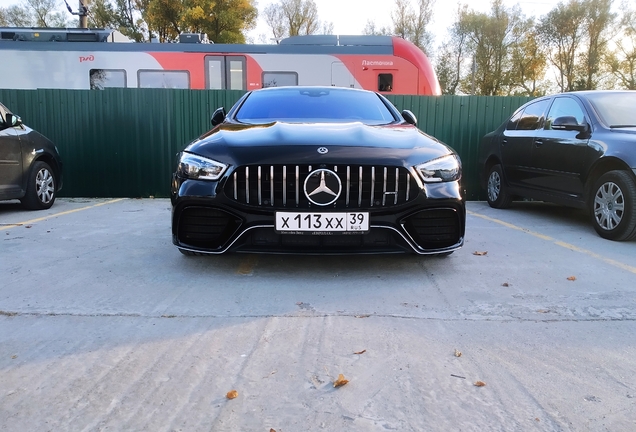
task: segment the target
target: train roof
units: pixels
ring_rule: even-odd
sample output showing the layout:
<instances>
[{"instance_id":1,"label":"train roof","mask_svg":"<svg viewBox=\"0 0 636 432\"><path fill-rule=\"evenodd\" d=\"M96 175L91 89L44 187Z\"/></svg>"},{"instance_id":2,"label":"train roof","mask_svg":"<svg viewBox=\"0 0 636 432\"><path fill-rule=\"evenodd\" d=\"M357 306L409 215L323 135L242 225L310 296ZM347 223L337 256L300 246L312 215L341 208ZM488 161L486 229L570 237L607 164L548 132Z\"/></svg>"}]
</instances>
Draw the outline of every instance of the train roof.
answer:
<instances>
[{"instance_id":1,"label":"train roof","mask_svg":"<svg viewBox=\"0 0 636 432\"><path fill-rule=\"evenodd\" d=\"M121 33L111 29L45 28L0 27L0 49L21 49L37 51L65 50L84 51L142 51L234 53L239 52L243 53L318 54L334 53L381 54L392 55L394 50L392 36L362 35L307 35L284 38L277 44L224 44L204 43L207 39L204 35L192 34L182 35L179 43L137 43L114 36Z\"/></svg>"}]
</instances>

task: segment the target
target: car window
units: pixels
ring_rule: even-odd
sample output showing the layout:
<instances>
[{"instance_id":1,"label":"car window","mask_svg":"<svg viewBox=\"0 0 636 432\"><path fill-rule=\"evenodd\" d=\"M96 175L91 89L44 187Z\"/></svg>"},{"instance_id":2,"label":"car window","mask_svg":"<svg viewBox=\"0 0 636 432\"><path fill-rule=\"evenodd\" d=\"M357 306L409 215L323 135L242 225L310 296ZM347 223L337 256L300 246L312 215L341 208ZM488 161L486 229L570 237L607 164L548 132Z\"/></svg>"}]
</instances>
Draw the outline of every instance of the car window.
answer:
<instances>
[{"instance_id":1,"label":"car window","mask_svg":"<svg viewBox=\"0 0 636 432\"><path fill-rule=\"evenodd\" d=\"M291 88L257 91L249 95L236 113L235 118L243 123L264 123L276 121L297 122L346 122L359 121L366 124L387 124L397 120L377 94L370 92L354 91L339 89L316 89L299 87Z\"/></svg>"},{"instance_id":2,"label":"car window","mask_svg":"<svg viewBox=\"0 0 636 432\"><path fill-rule=\"evenodd\" d=\"M583 110L576 100L568 97L559 97L554 100L547 116L545 129L551 129L551 125L555 118L566 116L574 117L580 125L584 123L585 115Z\"/></svg>"},{"instance_id":3,"label":"car window","mask_svg":"<svg viewBox=\"0 0 636 432\"><path fill-rule=\"evenodd\" d=\"M585 95L591 103L596 111L599 115L603 123L610 127L634 127L636 124L636 92L632 91L619 92L590 92Z\"/></svg>"},{"instance_id":4,"label":"car window","mask_svg":"<svg viewBox=\"0 0 636 432\"><path fill-rule=\"evenodd\" d=\"M544 114L547 108L549 100L545 99L534 103L532 103L525 108L522 115L517 124L517 130L533 130L538 129L543 126Z\"/></svg>"},{"instance_id":5,"label":"car window","mask_svg":"<svg viewBox=\"0 0 636 432\"><path fill-rule=\"evenodd\" d=\"M514 114L510 119L508 122L506 129L509 130L516 130L519 120L520 119L523 112L523 110L520 110Z\"/></svg>"}]
</instances>

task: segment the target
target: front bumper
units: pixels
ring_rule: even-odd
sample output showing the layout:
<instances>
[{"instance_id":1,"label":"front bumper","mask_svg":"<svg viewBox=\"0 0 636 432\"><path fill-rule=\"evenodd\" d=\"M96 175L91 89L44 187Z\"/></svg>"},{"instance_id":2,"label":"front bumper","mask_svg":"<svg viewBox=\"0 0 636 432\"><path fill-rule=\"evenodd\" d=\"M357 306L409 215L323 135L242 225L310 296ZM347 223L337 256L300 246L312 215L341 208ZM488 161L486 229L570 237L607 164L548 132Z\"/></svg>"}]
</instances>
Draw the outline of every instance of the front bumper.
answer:
<instances>
[{"instance_id":1,"label":"front bumper","mask_svg":"<svg viewBox=\"0 0 636 432\"><path fill-rule=\"evenodd\" d=\"M284 209L238 203L225 196L222 187L213 182L180 179L175 177L173 181L172 194L173 211L172 216L172 227L173 243L182 250L207 254L221 254L227 252L274 253L289 254L356 254L411 253L429 255L449 253L462 247L464 242L466 211L459 181L426 185L410 202L386 208L373 207L352 209L351 211L368 211L370 219L369 230L366 234L334 234L330 235L294 234L282 234L275 231L275 211ZM330 211L324 207L313 211Z\"/></svg>"}]
</instances>

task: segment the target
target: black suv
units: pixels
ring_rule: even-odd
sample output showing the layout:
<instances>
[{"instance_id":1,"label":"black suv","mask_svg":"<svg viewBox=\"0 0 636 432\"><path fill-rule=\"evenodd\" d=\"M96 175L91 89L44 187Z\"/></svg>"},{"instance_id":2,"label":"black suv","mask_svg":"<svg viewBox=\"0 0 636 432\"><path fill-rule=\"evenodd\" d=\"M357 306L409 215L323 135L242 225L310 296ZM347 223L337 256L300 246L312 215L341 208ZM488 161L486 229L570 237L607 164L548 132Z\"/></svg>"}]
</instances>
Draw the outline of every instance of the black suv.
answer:
<instances>
[{"instance_id":1,"label":"black suv","mask_svg":"<svg viewBox=\"0 0 636 432\"><path fill-rule=\"evenodd\" d=\"M62 186L62 162L56 147L49 139L23 124L21 118L11 113L4 105L0 104L0 200L15 199L20 199L24 208L37 210L50 208L53 204L58 192Z\"/></svg>"},{"instance_id":2,"label":"black suv","mask_svg":"<svg viewBox=\"0 0 636 432\"><path fill-rule=\"evenodd\" d=\"M495 208L507 208L515 197L525 197L589 210L590 218L597 233L604 238L614 240L628 240L636 238L636 91L584 91L559 94L536 99L525 104L496 130L486 135L481 142L479 162L482 169L481 184L487 192L488 203Z\"/></svg>"}]
</instances>

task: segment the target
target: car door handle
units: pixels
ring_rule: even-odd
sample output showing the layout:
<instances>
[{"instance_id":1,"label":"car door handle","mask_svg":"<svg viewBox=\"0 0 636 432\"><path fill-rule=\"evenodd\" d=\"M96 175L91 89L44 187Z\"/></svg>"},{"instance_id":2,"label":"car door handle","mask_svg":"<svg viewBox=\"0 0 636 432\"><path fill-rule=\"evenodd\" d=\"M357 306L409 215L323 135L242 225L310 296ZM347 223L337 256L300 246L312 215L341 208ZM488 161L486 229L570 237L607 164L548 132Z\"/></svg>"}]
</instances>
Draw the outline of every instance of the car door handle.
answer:
<instances>
[{"instance_id":1,"label":"car door handle","mask_svg":"<svg viewBox=\"0 0 636 432\"><path fill-rule=\"evenodd\" d=\"M534 141L535 146L537 146L538 147L543 145L544 144L543 140L538 139Z\"/></svg>"},{"instance_id":2,"label":"car door handle","mask_svg":"<svg viewBox=\"0 0 636 432\"><path fill-rule=\"evenodd\" d=\"M500 142L503 144L507 144L508 142L508 140L506 139L504 139Z\"/></svg>"}]
</instances>

